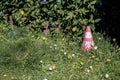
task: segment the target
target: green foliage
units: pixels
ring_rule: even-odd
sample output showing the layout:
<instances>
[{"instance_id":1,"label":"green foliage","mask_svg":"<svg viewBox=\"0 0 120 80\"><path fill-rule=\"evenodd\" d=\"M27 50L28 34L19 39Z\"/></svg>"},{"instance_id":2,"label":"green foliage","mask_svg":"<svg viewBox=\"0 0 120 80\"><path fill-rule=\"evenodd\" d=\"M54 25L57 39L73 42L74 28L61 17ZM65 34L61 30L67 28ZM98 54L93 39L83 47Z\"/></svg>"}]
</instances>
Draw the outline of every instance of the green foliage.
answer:
<instances>
[{"instance_id":1,"label":"green foliage","mask_svg":"<svg viewBox=\"0 0 120 80\"><path fill-rule=\"evenodd\" d=\"M0 34L0 79L3 80L54 80L107 80L105 79L112 80L119 80L119 74L120 74L119 70L120 62L119 58L120 48L118 51L118 46L114 46L110 44L110 39L108 38L105 39L100 33L93 33L93 37L95 42L95 46L99 47L97 49L86 52L82 51L81 48L80 44L79 44L75 41L69 41L66 36L62 35L61 33L54 36L57 36L55 37L51 37L51 33L50 35L45 35L42 33L35 34L25 28L14 28L12 31L11 27L9 30L7 27L7 29L1 32L1 33L5 32L5 34ZM105 75L107 74L109 75L106 79Z\"/></svg>"},{"instance_id":2,"label":"green foliage","mask_svg":"<svg viewBox=\"0 0 120 80\"><path fill-rule=\"evenodd\" d=\"M81 35L85 29L85 28L89 24L94 32L95 27L95 23L99 22L100 20L99 18L95 17L94 17L97 13L96 8L95 10L95 5L97 1L98 0L82 0L84 1L78 0L60 0L54 1L56 0L50 0L46 2L45 2L38 0L19 0L13 0L11 1L7 0L5 1L1 1L0 4L2 5L0 5L2 12L1 10L1 14L2 16L0 18L3 18L8 15L12 15L14 20L16 24L16 25L23 26L31 27L38 31L41 31L46 26L45 22L48 21L48 25L50 29L52 32L52 34L57 27L62 28L62 31L69 34L70 36L70 37L74 35L76 36L76 38L81 36ZM73 30L74 26L77 29ZM78 39L80 39L79 37Z\"/></svg>"}]
</instances>

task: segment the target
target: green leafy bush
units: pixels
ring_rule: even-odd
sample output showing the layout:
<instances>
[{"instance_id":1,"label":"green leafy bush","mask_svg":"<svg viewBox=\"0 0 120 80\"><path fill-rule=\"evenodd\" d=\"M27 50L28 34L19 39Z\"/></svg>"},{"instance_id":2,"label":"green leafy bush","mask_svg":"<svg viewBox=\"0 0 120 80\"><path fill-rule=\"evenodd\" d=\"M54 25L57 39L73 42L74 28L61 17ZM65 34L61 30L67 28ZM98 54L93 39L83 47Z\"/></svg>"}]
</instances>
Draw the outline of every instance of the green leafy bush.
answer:
<instances>
[{"instance_id":1,"label":"green leafy bush","mask_svg":"<svg viewBox=\"0 0 120 80\"><path fill-rule=\"evenodd\" d=\"M2 14L2 17L0 17L1 18L3 18L8 15L12 15L14 20L14 23L19 26L26 26L32 28L34 28L34 30L40 31L45 28L49 28L53 34L55 30L61 28L63 32L70 35L70 37L74 37L72 36L75 35L75 39L78 38L80 39L81 37L81 35L85 29L85 26L90 25L94 32L95 26L94 24L100 21L100 19L96 17L94 17L97 13L96 8L95 10L95 5L97 1L98 0L55 0L44 1L36 0L25 0L27 1L22 0L18 1L20 0L13 1L15 0L8 1L10 0L5 0L7 1L2 1L0 2L1 6L0 5L2 11L0 14Z\"/></svg>"}]
</instances>

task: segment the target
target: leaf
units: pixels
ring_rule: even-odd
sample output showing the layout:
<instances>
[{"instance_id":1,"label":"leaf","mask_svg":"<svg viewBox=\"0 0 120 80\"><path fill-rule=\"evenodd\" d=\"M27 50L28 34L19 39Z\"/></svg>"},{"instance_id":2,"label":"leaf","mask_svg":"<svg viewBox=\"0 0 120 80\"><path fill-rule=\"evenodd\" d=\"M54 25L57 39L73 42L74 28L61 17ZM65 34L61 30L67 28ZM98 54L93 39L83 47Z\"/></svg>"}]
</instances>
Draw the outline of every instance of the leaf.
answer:
<instances>
[{"instance_id":1,"label":"leaf","mask_svg":"<svg viewBox=\"0 0 120 80\"><path fill-rule=\"evenodd\" d=\"M83 4L85 4L87 1L88 0L83 0Z\"/></svg>"},{"instance_id":2,"label":"leaf","mask_svg":"<svg viewBox=\"0 0 120 80\"><path fill-rule=\"evenodd\" d=\"M80 3L81 0L76 0L78 4L79 3Z\"/></svg>"},{"instance_id":3,"label":"leaf","mask_svg":"<svg viewBox=\"0 0 120 80\"><path fill-rule=\"evenodd\" d=\"M57 10L58 14L61 14L63 16L65 13L65 11L61 10Z\"/></svg>"},{"instance_id":4,"label":"leaf","mask_svg":"<svg viewBox=\"0 0 120 80\"><path fill-rule=\"evenodd\" d=\"M74 7L75 8L77 6L73 5L70 5L66 8L73 8Z\"/></svg>"},{"instance_id":5,"label":"leaf","mask_svg":"<svg viewBox=\"0 0 120 80\"><path fill-rule=\"evenodd\" d=\"M95 29L95 25L94 24L90 24L92 30L94 31Z\"/></svg>"},{"instance_id":6,"label":"leaf","mask_svg":"<svg viewBox=\"0 0 120 80\"><path fill-rule=\"evenodd\" d=\"M93 14L90 15L90 20L93 20Z\"/></svg>"},{"instance_id":7,"label":"leaf","mask_svg":"<svg viewBox=\"0 0 120 80\"><path fill-rule=\"evenodd\" d=\"M97 1L93 1L89 3L87 7L93 9L94 9L94 5L96 2Z\"/></svg>"},{"instance_id":8,"label":"leaf","mask_svg":"<svg viewBox=\"0 0 120 80\"><path fill-rule=\"evenodd\" d=\"M96 23L100 21L102 19L98 18L100 19L95 19L95 21Z\"/></svg>"},{"instance_id":9,"label":"leaf","mask_svg":"<svg viewBox=\"0 0 120 80\"><path fill-rule=\"evenodd\" d=\"M43 11L46 12L48 11L47 8L42 8Z\"/></svg>"},{"instance_id":10,"label":"leaf","mask_svg":"<svg viewBox=\"0 0 120 80\"><path fill-rule=\"evenodd\" d=\"M73 12L69 12L66 18L67 19L72 19L74 16Z\"/></svg>"},{"instance_id":11,"label":"leaf","mask_svg":"<svg viewBox=\"0 0 120 80\"><path fill-rule=\"evenodd\" d=\"M89 3L90 4L92 5L96 3L96 0Z\"/></svg>"}]
</instances>

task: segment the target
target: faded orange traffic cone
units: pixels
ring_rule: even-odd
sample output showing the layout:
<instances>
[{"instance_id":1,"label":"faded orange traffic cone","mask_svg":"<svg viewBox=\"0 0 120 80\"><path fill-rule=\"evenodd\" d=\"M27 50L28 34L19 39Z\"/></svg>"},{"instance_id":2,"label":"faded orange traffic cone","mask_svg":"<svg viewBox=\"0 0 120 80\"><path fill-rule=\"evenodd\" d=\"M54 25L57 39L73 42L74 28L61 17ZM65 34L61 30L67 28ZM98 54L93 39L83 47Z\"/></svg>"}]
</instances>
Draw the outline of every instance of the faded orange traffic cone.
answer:
<instances>
[{"instance_id":1,"label":"faded orange traffic cone","mask_svg":"<svg viewBox=\"0 0 120 80\"><path fill-rule=\"evenodd\" d=\"M87 25L86 30L87 31L85 31L83 40L82 44L82 48L85 52L86 51L93 49L94 45L94 43L91 30L89 25L88 27Z\"/></svg>"}]
</instances>

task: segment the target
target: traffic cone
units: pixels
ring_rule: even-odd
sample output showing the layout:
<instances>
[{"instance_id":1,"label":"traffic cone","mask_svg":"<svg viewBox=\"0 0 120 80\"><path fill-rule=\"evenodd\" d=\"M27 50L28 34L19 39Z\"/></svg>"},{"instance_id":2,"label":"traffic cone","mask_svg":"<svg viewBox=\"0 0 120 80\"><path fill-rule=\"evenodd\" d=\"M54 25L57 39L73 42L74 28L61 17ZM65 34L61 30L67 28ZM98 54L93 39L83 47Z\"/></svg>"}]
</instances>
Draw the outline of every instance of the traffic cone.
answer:
<instances>
[{"instance_id":1,"label":"traffic cone","mask_svg":"<svg viewBox=\"0 0 120 80\"><path fill-rule=\"evenodd\" d=\"M87 31L85 31L83 40L82 45L82 49L85 51L91 50L94 46L94 43L91 30L89 25L88 27L87 25L86 30Z\"/></svg>"}]
</instances>

